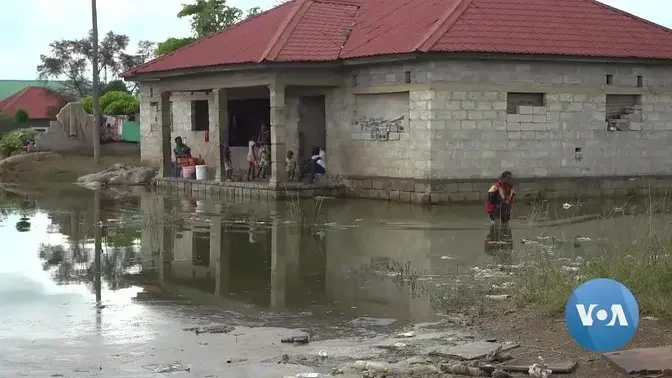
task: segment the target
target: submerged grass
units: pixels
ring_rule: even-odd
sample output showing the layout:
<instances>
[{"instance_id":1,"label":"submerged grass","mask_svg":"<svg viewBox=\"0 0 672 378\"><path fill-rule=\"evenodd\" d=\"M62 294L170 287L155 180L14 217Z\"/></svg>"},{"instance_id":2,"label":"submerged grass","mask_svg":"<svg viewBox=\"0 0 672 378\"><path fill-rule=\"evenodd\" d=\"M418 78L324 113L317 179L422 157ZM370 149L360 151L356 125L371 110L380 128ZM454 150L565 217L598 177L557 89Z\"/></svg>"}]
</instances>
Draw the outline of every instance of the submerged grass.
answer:
<instances>
[{"instance_id":1,"label":"submerged grass","mask_svg":"<svg viewBox=\"0 0 672 378\"><path fill-rule=\"evenodd\" d=\"M626 216L629 223L627 231L613 229L612 233L606 235L596 247L596 252L592 257L576 260L574 266L569 267L564 264L552 253L542 251L536 260L520 268L514 276L514 296L518 304L524 306L537 306L542 310L551 314L563 313L566 302L575 288L582 283L595 278L609 278L619 281L629 288L638 300L641 313L662 318L672 319L672 215L669 211L670 201L667 197L654 199L650 196L647 200L646 211L639 211L637 215L610 214L610 217Z\"/></svg>"}]
</instances>

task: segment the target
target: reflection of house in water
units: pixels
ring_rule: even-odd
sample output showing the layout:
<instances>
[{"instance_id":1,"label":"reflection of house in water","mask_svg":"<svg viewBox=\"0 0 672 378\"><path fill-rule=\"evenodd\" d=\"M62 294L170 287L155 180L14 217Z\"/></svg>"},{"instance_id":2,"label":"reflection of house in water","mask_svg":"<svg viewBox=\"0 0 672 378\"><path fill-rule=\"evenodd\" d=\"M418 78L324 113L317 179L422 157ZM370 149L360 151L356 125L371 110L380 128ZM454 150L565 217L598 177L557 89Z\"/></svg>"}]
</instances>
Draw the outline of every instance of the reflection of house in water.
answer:
<instances>
[{"instance_id":1,"label":"reflection of house in water","mask_svg":"<svg viewBox=\"0 0 672 378\"><path fill-rule=\"evenodd\" d=\"M227 297L270 309L310 309L313 313L328 312L356 316L387 317L399 319L426 319L432 314L428 297L391 276L389 268L397 261L418 260L400 266L410 272L427 270L428 251L420 234L412 242L400 243L399 233L389 229L385 235L372 235L372 229L343 230L331 232L324 236L308 228L301 229L289 227L282 221L272 219L271 214L281 203L246 204L263 208L241 210L241 216L221 214L216 205L206 206L210 210L210 214L181 214L181 220L199 216L203 220L188 220L183 227L165 226L143 229L143 253L146 260L156 260L154 265L165 285L196 289L216 297ZM148 194L142 201L143 212L147 207L170 208L160 197ZM258 221L253 227L241 220L246 218L245 211L256 214ZM151 263L146 263L143 268L151 271Z\"/></svg>"}]
</instances>

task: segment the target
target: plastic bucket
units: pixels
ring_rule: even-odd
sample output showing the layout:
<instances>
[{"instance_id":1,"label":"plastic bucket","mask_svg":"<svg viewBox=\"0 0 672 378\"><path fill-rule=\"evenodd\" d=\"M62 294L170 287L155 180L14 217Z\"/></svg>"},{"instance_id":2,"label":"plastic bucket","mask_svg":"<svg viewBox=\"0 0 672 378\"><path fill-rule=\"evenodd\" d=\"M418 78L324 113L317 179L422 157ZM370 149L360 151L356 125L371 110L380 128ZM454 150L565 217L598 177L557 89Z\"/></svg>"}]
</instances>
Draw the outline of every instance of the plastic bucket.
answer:
<instances>
[{"instance_id":1,"label":"plastic bucket","mask_svg":"<svg viewBox=\"0 0 672 378\"><path fill-rule=\"evenodd\" d=\"M193 166L186 166L182 167L182 177L185 178L192 178L195 172L195 167Z\"/></svg>"},{"instance_id":2,"label":"plastic bucket","mask_svg":"<svg viewBox=\"0 0 672 378\"><path fill-rule=\"evenodd\" d=\"M195 166L196 180L205 180L207 175L206 166L204 165L197 165Z\"/></svg>"}]
</instances>

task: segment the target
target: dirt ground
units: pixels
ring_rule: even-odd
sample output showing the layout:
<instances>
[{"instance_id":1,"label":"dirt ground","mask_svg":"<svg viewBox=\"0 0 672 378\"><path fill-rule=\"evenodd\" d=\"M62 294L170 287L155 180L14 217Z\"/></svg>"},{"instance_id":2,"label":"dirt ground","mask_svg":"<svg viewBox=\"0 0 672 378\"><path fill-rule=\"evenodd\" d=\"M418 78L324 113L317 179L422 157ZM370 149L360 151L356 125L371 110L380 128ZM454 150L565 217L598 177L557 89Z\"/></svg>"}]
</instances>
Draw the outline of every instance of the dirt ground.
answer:
<instances>
[{"instance_id":1,"label":"dirt ground","mask_svg":"<svg viewBox=\"0 0 672 378\"><path fill-rule=\"evenodd\" d=\"M0 182L15 184L36 189L41 188L48 188L53 189L54 186L71 184L84 175L100 171L116 163L122 163L130 165L140 165L140 157L135 154L122 156L101 154L100 164L96 164L91 156L77 155L62 155L54 153L44 153L42 158L35 159L31 158L26 158L11 164L4 164L0 159Z\"/></svg>"},{"instance_id":2,"label":"dirt ground","mask_svg":"<svg viewBox=\"0 0 672 378\"><path fill-rule=\"evenodd\" d=\"M522 346L510 351L515 360L509 361L519 365L537 363L539 355L543 357L546 363L559 362L570 360L578 362L578 367L573 374L559 376L588 378L629 377L599 354L586 351L573 341L565 326L564 319L560 316L548 316L533 308L515 309L511 306L502 305L489 310L487 314L480 318L479 326L484 334L503 341L514 341ZM672 323L661 320L654 320L647 318L641 318L637 333L631 342L622 349L628 349L663 346L672 344Z\"/></svg>"}]
</instances>

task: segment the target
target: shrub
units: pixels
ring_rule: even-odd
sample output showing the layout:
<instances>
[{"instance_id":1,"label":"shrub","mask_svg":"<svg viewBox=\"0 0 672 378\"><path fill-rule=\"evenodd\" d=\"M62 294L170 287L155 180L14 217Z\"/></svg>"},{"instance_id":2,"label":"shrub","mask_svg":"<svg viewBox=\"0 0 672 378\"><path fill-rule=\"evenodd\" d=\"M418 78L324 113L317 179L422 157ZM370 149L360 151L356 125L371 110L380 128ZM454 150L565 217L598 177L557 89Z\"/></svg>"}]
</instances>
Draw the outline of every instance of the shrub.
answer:
<instances>
[{"instance_id":1,"label":"shrub","mask_svg":"<svg viewBox=\"0 0 672 378\"><path fill-rule=\"evenodd\" d=\"M129 115L139 112L139 101L137 97L123 91L112 90L100 97L100 109L102 114L113 115ZM93 114L92 101L91 95L81 101L83 107L89 114Z\"/></svg>"},{"instance_id":2,"label":"shrub","mask_svg":"<svg viewBox=\"0 0 672 378\"><path fill-rule=\"evenodd\" d=\"M0 139L0 154L4 157L9 157L12 153L23 150L24 141L29 140L34 138L36 134L35 130L28 128L21 129L16 129L9 132L3 135L2 139Z\"/></svg>"},{"instance_id":3,"label":"shrub","mask_svg":"<svg viewBox=\"0 0 672 378\"><path fill-rule=\"evenodd\" d=\"M17 110L14 116L14 120L19 123L23 123L29 121L30 117L27 111L22 109L18 109L20 110Z\"/></svg>"}]
</instances>

